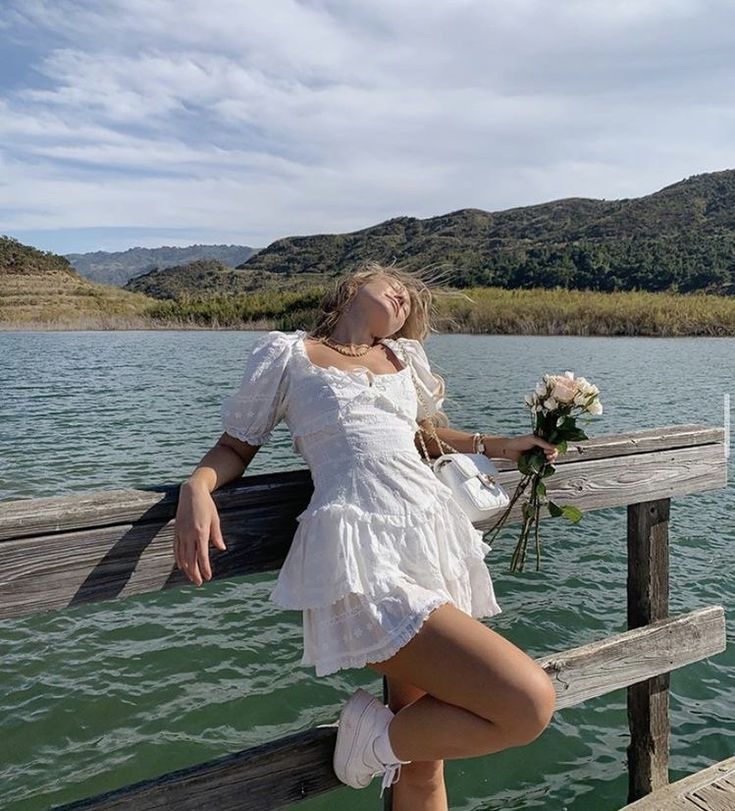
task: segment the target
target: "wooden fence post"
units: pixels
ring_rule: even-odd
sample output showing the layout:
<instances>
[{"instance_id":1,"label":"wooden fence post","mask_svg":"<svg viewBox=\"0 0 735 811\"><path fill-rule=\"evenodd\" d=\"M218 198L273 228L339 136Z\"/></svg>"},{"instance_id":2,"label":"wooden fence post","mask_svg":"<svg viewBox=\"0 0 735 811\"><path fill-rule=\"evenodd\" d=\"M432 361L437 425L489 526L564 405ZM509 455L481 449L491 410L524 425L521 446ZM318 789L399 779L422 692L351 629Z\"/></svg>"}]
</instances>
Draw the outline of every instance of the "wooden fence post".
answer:
<instances>
[{"instance_id":1,"label":"wooden fence post","mask_svg":"<svg viewBox=\"0 0 735 811\"><path fill-rule=\"evenodd\" d=\"M670 498L627 505L627 622L629 630L669 617L669 561L668 528L670 509ZM628 804L669 783L668 771L670 722L669 717L669 673L665 672L627 687L627 711L631 739L627 750L629 783Z\"/></svg>"}]
</instances>

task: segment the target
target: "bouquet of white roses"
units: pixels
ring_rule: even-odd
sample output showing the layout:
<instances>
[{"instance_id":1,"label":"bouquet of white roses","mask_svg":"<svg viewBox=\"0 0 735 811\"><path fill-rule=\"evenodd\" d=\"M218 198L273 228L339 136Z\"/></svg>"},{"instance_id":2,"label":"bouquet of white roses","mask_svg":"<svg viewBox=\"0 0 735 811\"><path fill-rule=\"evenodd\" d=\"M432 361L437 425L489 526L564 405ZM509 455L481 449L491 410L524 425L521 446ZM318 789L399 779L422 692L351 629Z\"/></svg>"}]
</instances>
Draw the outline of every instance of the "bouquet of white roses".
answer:
<instances>
[{"instance_id":1,"label":"bouquet of white roses","mask_svg":"<svg viewBox=\"0 0 735 811\"><path fill-rule=\"evenodd\" d=\"M533 393L524 398L525 405L530 409L534 434L555 445L560 453L566 452L568 442L588 439L587 434L575 424L577 417L583 414L602 415L603 408L599 398L599 389L583 377L575 378L573 372L567 371L562 375L544 374L537 384ZM536 447L520 455L517 464L519 470L523 475L507 507L489 532L494 533L489 540L493 540L505 523L514 505L530 486L530 495L522 504L523 521L519 540L511 560L510 571L522 570L525 561L527 542L532 528L534 529L536 549L536 571L540 569L540 552L539 521L541 506L546 505L552 517L562 516L576 524L581 518L583 511L572 505L559 506L547 498L545 480L556 471L555 466L547 461L543 448Z\"/></svg>"}]
</instances>

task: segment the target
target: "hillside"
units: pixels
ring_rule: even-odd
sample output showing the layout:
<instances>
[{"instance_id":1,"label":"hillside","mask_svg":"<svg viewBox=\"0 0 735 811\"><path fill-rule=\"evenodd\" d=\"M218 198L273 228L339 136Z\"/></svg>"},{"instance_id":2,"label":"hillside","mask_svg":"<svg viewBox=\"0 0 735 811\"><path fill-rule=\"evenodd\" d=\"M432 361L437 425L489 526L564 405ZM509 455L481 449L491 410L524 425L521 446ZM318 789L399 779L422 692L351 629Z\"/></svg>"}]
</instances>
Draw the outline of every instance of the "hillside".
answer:
<instances>
[{"instance_id":1,"label":"hillside","mask_svg":"<svg viewBox=\"0 0 735 811\"><path fill-rule=\"evenodd\" d=\"M120 323L126 319L138 319L150 301L146 296L122 291L117 287L93 283L79 275L64 257L25 245L12 238L1 236L0 241L0 320L18 324L31 323L54 323L60 326L76 324L82 318L92 319L97 323Z\"/></svg>"},{"instance_id":2,"label":"hillside","mask_svg":"<svg viewBox=\"0 0 735 811\"><path fill-rule=\"evenodd\" d=\"M459 287L495 285L506 288L559 287L605 291L628 290L735 293L735 169L690 177L645 197L612 201L572 198L497 212L465 209L423 220L402 216L349 234L290 237L275 241L237 268L295 275L305 271L329 274L354 267L366 258L413 267L434 264L450 270L450 282Z\"/></svg>"},{"instance_id":3,"label":"hillside","mask_svg":"<svg viewBox=\"0 0 735 811\"><path fill-rule=\"evenodd\" d=\"M326 277L315 274L267 274L231 270L217 263L197 262L174 270L153 272L138 284L156 297L91 282L73 271L66 260L2 236L0 240L0 330L51 329L283 329L308 328L316 319ZM633 335L735 335L735 297L638 292L608 293L563 290L508 290L496 286L459 291L444 290L436 296L435 326L439 331L508 334ZM244 285L263 284L255 290L233 291L233 279Z\"/></svg>"},{"instance_id":4,"label":"hillside","mask_svg":"<svg viewBox=\"0 0 735 811\"><path fill-rule=\"evenodd\" d=\"M248 260L258 250L246 246L230 245L203 245L198 244L190 246L150 248L134 247L122 252L110 252L100 251L89 253L67 253L66 257L79 274L92 281L120 286L125 285L130 279L154 270L184 265L199 260L214 260L232 268Z\"/></svg>"},{"instance_id":5,"label":"hillside","mask_svg":"<svg viewBox=\"0 0 735 811\"><path fill-rule=\"evenodd\" d=\"M305 286L324 283L324 276L319 274L302 273L295 277L289 275L249 269L235 270L215 260L197 260L197 261L163 270L154 270L132 279L123 286L124 290L142 293L153 298L174 300L187 296L192 299L198 297L206 299L211 296L231 296L247 293L272 291L302 290Z\"/></svg>"}]
</instances>

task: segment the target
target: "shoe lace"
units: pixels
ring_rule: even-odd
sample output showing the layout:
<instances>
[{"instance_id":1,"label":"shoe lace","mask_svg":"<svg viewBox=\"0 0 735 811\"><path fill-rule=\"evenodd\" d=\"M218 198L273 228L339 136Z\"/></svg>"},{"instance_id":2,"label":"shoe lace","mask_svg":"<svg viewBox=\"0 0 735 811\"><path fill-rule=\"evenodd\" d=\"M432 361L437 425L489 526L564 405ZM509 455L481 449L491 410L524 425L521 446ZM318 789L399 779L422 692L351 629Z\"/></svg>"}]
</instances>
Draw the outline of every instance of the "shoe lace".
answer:
<instances>
[{"instance_id":1,"label":"shoe lace","mask_svg":"<svg viewBox=\"0 0 735 811\"><path fill-rule=\"evenodd\" d=\"M397 782L400 777L402 764L400 763L388 764L383 774L383 778L381 784L380 798L382 799L385 789Z\"/></svg>"}]
</instances>

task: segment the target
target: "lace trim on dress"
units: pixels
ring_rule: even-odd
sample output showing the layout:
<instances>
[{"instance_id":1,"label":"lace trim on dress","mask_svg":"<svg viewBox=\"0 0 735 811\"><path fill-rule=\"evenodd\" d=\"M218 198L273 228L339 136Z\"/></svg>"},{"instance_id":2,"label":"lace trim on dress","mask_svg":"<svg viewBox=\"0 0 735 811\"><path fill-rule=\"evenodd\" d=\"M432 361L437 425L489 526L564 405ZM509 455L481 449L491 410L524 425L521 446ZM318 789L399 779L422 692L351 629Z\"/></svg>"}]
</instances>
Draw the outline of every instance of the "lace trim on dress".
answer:
<instances>
[{"instance_id":1,"label":"lace trim on dress","mask_svg":"<svg viewBox=\"0 0 735 811\"><path fill-rule=\"evenodd\" d=\"M420 611L409 614L405 622L391 637L390 642L376 649L358 653L343 654L330 659L321 658L316 665L318 676L327 675L341 669L348 668L364 668L368 662L384 661L394 655L412 638L416 635L433 611L441 605L448 603L454 604L447 594L436 594L433 599L426 603ZM305 665L315 664L307 660L305 653L300 664Z\"/></svg>"}]
</instances>

